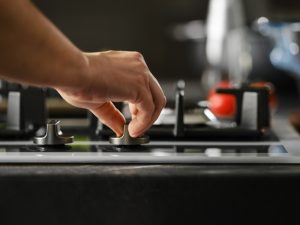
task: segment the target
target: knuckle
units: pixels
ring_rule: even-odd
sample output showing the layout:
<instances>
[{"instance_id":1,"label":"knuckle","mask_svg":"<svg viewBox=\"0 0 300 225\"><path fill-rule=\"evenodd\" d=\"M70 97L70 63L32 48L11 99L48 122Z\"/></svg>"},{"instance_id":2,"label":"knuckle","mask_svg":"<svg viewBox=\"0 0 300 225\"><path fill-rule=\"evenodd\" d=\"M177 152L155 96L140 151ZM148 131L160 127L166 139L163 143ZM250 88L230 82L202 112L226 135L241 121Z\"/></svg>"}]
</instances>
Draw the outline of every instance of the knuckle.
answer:
<instances>
[{"instance_id":1,"label":"knuckle","mask_svg":"<svg viewBox=\"0 0 300 225\"><path fill-rule=\"evenodd\" d=\"M136 51L132 53L134 58L140 61L143 61L144 58L143 55L139 52Z\"/></svg>"},{"instance_id":2,"label":"knuckle","mask_svg":"<svg viewBox=\"0 0 300 225\"><path fill-rule=\"evenodd\" d=\"M146 63L142 54L138 52L133 52L132 54L132 58L137 70L142 74L146 75L146 73L149 73L149 69Z\"/></svg>"}]
</instances>

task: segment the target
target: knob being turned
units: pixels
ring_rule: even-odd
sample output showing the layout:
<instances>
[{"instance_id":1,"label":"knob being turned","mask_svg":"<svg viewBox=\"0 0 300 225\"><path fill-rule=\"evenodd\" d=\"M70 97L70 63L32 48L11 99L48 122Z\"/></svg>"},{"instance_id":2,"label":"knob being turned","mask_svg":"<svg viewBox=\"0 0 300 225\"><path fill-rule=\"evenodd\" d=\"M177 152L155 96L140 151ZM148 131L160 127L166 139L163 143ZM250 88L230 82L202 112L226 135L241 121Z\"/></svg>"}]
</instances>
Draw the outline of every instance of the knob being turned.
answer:
<instances>
[{"instance_id":1,"label":"knob being turned","mask_svg":"<svg viewBox=\"0 0 300 225\"><path fill-rule=\"evenodd\" d=\"M124 126L123 135L120 137L110 137L109 142L114 145L140 145L149 143L149 138L148 136L144 136L135 138L131 137L128 130L128 124L125 124Z\"/></svg>"}]
</instances>

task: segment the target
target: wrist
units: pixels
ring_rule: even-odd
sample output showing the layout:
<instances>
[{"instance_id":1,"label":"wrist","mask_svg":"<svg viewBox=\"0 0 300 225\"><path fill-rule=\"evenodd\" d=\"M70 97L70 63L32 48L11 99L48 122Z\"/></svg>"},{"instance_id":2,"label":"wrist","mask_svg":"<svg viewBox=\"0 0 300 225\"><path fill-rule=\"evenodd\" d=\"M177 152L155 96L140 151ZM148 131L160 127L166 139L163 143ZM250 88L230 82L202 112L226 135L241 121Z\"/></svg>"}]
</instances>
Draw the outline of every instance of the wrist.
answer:
<instances>
[{"instance_id":1,"label":"wrist","mask_svg":"<svg viewBox=\"0 0 300 225\"><path fill-rule=\"evenodd\" d=\"M80 92L84 90L85 88L85 84L87 81L90 73L89 62L89 61L86 55L80 51L79 51L77 55L73 57L71 61L66 63L63 65L62 74L58 75L60 76L57 80L53 86L53 88L69 92L72 91L72 92L76 91Z\"/></svg>"}]
</instances>

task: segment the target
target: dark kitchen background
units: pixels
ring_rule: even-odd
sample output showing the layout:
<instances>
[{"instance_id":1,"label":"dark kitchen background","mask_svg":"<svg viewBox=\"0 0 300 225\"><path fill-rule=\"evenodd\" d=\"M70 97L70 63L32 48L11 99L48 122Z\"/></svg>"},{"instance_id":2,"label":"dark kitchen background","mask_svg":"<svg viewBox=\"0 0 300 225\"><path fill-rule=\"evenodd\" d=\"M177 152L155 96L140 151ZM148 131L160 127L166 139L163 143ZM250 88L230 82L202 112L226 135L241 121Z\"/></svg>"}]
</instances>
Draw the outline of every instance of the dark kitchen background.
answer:
<instances>
[{"instance_id":1,"label":"dark kitchen background","mask_svg":"<svg viewBox=\"0 0 300 225\"><path fill-rule=\"evenodd\" d=\"M205 0L153 0L149 1L131 0L113 0L107 1L91 0L87 1L77 0L68 0L64 1L56 0L47 1L35 0L34 2L44 14L48 16L62 31L68 37L81 49L85 51L99 51L111 49L118 50L133 50L140 51L144 56L151 70L162 83L174 82L178 79L192 80L194 84L201 79L203 72L207 67L205 48L206 38L205 28L208 15L208 8L209 2ZM245 25L251 27L254 21L263 16L275 21L292 21L300 18L300 3L296 0L280 1L262 0L245 0L236 2L241 2L245 17ZM291 88L295 83L292 76L286 75L286 72L276 70L269 61L267 55L271 48L272 44L269 40L257 33L251 35L250 40L254 57L253 67L250 76L272 81L276 86L280 85L280 89ZM188 37L184 34L180 34L180 27L192 22L200 26L195 37ZM194 95L201 94L201 86L192 87ZM166 93L171 97L172 93Z\"/></svg>"},{"instance_id":2,"label":"dark kitchen background","mask_svg":"<svg viewBox=\"0 0 300 225\"><path fill-rule=\"evenodd\" d=\"M34 4L77 46L84 51L125 50L138 51L143 54L150 69L160 82L168 99L168 105L172 107L176 83L180 78L186 81L186 102L193 104L206 98L209 88L220 79L231 79L238 82L247 80L258 81L271 81L275 86L277 92L284 94L288 92L298 96L300 72L298 68L290 70L287 62L273 64L270 59L271 52L276 44L276 38L266 34L264 28L256 25L266 20L275 23L295 23L300 20L300 2L296 0L221 0L217 1L199 0L125 0L112 0L108 1L94 0L85 1L81 0L53 0L49 1L39 0L33 0ZM295 51L293 62L299 59L298 39L292 43ZM222 58L216 61L213 55L220 51ZM48 96L60 97L52 90L48 90ZM60 109L56 104L50 104L50 108ZM215 30L219 34L210 34L208 29ZM55 115L55 110L50 110L50 114ZM60 110L61 113L71 112L67 110ZM222 49L218 46L222 39ZM211 49L207 49L209 40ZM294 35L299 38L296 30ZM78 112L74 109L72 113Z\"/></svg>"}]
</instances>

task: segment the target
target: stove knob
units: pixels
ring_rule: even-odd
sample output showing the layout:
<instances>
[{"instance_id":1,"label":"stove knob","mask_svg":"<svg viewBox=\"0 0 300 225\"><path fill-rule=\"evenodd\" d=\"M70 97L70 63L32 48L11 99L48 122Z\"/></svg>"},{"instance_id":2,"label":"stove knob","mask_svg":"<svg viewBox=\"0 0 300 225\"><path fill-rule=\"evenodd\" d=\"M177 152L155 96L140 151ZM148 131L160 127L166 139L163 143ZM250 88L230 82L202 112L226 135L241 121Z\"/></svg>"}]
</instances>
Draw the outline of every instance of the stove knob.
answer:
<instances>
[{"instance_id":1,"label":"stove knob","mask_svg":"<svg viewBox=\"0 0 300 225\"><path fill-rule=\"evenodd\" d=\"M47 128L46 133L44 136L40 137L35 137L33 141L35 144L40 145L62 145L66 144L73 143L74 138L73 136L65 135L64 135L60 129L60 121L58 120L52 120L47 123Z\"/></svg>"},{"instance_id":2,"label":"stove knob","mask_svg":"<svg viewBox=\"0 0 300 225\"><path fill-rule=\"evenodd\" d=\"M125 124L124 126L123 135L120 137L110 137L109 142L114 145L138 145L145 144L149 143L149 138L148 136L144 136L135 138L131 137L128 131L128 124Z\"/></svg>"}]
</instances>

